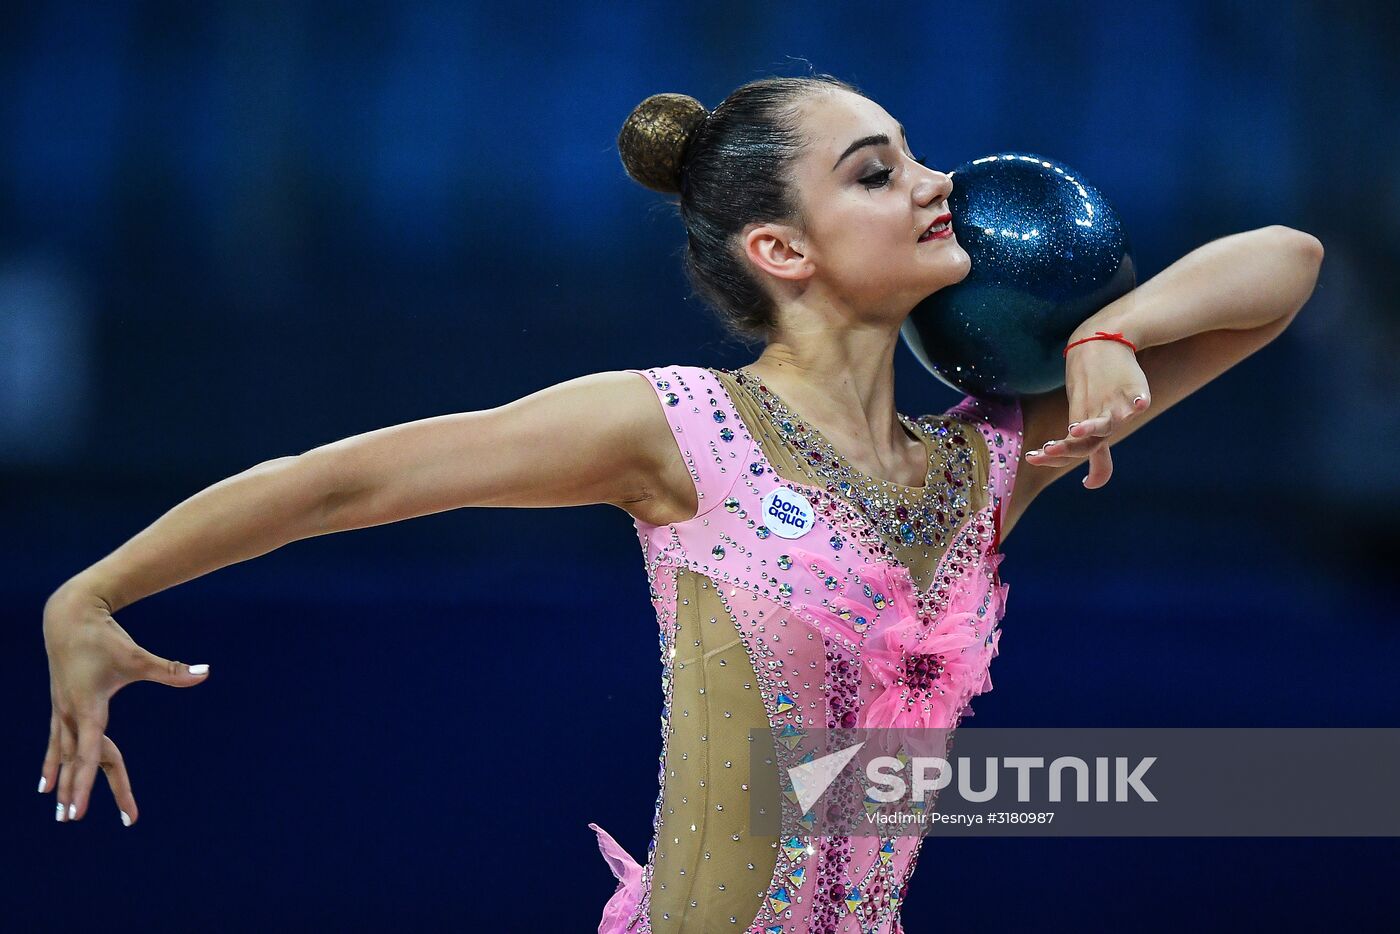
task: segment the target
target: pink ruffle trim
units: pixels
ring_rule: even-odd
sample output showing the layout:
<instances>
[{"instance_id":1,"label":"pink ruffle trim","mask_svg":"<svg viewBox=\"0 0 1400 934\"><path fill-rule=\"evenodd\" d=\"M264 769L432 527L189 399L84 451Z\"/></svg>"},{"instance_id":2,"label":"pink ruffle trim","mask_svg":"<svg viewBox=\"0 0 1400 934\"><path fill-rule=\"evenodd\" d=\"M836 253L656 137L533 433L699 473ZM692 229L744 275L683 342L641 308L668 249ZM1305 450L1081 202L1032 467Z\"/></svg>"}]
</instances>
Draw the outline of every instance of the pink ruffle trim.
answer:
<instances>
[{"instance_id":1,"label":"pink ruffle trim","mask_svg":"<svg viewBox=\"0 0 1400 934\"><path fill-rule=\"evenodd\" d=\"M1008 585L1000 583L996 571L1005 555L994 551L953 585L949 600L937 617L932 620L919 616L912 580L903 566L885 571L898 616L894 623L882 629L865 653L865 665L883 689L863 710L861 726L880 728L947 728L955 726L959 715L971 715L970 697L992 690L989 662L999 653L1000 628L996 625L1004 613ZM900 685L901 667L907 657L932 653L942 656L941 689L910 703L907 690ZM990 639L983 638L981 625L991 626ZM981 604L990 593L986 607Z\"/></svg>"},{"instance_id":2,"label":"pink ruffle trim","mask_svg":"<svg viewBox=\"0 0 1400 934\"><path fill-rule=\"evenodd\" d=\"M594 822L587 825L596 832L600 850L610 869L619 883L615 892L606 905L598 929L598 934L622 934L629 930L628 921L640 903L642 896L642 868L614 838Z\"/></svg>"}]
</instances>

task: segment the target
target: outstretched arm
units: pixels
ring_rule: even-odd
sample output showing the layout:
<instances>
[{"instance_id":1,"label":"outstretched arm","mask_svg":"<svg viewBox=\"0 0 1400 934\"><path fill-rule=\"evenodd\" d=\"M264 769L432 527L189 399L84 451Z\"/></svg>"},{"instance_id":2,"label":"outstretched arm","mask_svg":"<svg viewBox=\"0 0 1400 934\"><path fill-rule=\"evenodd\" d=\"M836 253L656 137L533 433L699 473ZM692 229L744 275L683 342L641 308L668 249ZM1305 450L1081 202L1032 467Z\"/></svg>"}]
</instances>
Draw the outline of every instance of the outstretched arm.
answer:
<instances>
[{"instance_id":1,"label":"outstretched arm","mask_svg":"<svg viewBox=\"0 0 1400 934\"><path fill-rule=\"evenodd\" d=\"M1087 460L1091 467L1084 486L1092 489L1104 486L1111 474L1110 447L1273 340L1287 327L1313 292L1323 256L1323 244L1310 234L1276 225L1219 238L1191 252L1151 279L1090 317L1074 331L1070 342L1102 330L1122 333L1140 352L1115 341L1097 340L1075 346L1068 353L1066 386L1050 392L1023 397L1023 461L1003 526L1003 538L1039 492Z\"/></svg>"},{"instance_id":2,"label":"outstretched arm","mask_svg":"<svg viewBox=\"0 0 1400 934\"><path fill-rule=\"evenodd\" d=\"M142 598L210 572L309 537L383 524L466 506L544 507L626 502L646 484L656 454L643 443L657 433L655 402L634 375L607 371L570 380L493 409L436 416L355 435L299 454L266 461L210 486L171 509L150 526L63 586L101 594L113 613Z\"/></svg>"},{"instance_id":3,"label":"outstretched arm","mask_svg":"<svg viewBox=\"0 0 1400 934\"><path fill-rule=\"evenodd\" d=\"M633 502L647 494L673 440L651 390L630 372L605 372L570 380L494 409L427 418L350 437L300 454L267 461L219 482L180 503L120 547L62 585L45 603L43 625L50 667L52 715L40 791L57 790L59 820L83 818L98 767L104 769L125 822L135 822L136 810L122 755L106 733L109 699L124 686L140 679L186 688L206 681L209 673L152 654L138 645L115 621L113 613L148 595L300 539L400 520L464 506L553 506Z\"/></svg>"}]
</instances>

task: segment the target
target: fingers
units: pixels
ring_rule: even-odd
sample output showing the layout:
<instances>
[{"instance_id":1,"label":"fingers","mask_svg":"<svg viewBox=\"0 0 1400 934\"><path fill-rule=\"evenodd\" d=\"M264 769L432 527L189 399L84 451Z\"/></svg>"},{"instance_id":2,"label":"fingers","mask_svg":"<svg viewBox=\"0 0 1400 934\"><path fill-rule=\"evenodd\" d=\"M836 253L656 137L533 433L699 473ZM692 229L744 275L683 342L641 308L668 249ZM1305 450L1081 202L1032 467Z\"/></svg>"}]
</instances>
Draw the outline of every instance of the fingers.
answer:
<instances>
[{"instance_id":1,"label":"fingers","mask_svg":"<svg viewBox=\"0 0 1400 934\"><path fill-rule=\"evenodd\" d=\"M1096 415L1070 424L1066 438L1047 442L1039 449L1026 452L1026 462L1034 466L1051 467L1073 466L1088 457L1090 471L1082 482L1086 488L1097 489L1107 483L1113 472L1108 440L1124 421L1147 409L1151 401L1144 392L1130 401L1124 400Z\"/></svg>"},{"instance_id":2,"label":"fingers","mask_svg":"<svg viewBox=\"0 0 1400 934\"><path fill-rule=\"evenodd\" d=\"M90 753L86 750L87 734L80 729L80 736L70 753L62 755L63 775L57 783L57 801L55 807L55 819L63 823L81 819L86 815L97 768L101 768L106 778L124 826L132 826L140 816L122 753L110 737L98 732L97 721L91 721L92 732L96 738L94 750ZM88 762L96 763L90 768Z\"/></svg>"},{"instance_id":3,"label":"fingers","mask_svg":"<svg viewBox=\"0 0 1400 934\"><path fill-rule=\"evenodd\" d=\"M1102 436L1090 435L1083 438L1073 438L1050 441L1037 450L1028 452L1026 456L1028 462L1036 466L1059 466L1072 465L1089 455L1093 449L1103 443Z\"/></svg>"},{"instance_id":4,"label":"fingers","mask_svg":"<svg viewBox=\"0 0 1400 934\"><path fill-rule=\"evenodd\" d=\"M138 819L138 811L123 758L119 749L111 739L104 735L99 763L105 774L124 825L130 826Z\"/></svg>"},{"instance_id":5,"label":"fingers","mask_svg":"<svg viewBox=\"0 0 1400 934\"><path fill-rule=\"evenodd\" d=\"M1047 442L1039 449L1028 452L1026 456L1027 462L1037 466L1053 467L1071 465L1090 455L1092 451L1103 444L1105 439L1112 432L1113 426L1111 418L1105 415L1074 423L1066 438Z\"/></svg>"},{"instance_id":6,"label":"fingers","mask_svg":"<svg viewBox=\"0 0 1400 934\"><path fill-rule=\"evenodd\" d=\"M138 647L140 653L134 677L175 687L191 687L207 680L209 669L208 664L190 665L177 661L169 660Z\"/></svg>"},{"instance_id":7,"label":"fingers","mask_svg":"<svg viewBox=\"0 0 1400 934\"><path fill-rule=\"evenodd\" d=\"M67 820L79 820L85 815L103 749L104 732L107 718L105 704L101 711L78 722L78 734L75 756L71 764L73 776L69 790Z\"/></svg>"},{"instance_id":8,"label":"fingers","mask_svg":"<svg viewBox=\"0 0 1400 934\"><path fill-rule=\"evenodd\" d=\"M1092 452L1089 460L1090 468L1089 472L1081 481L1084 486L1089 489L1098 489L1107 483L1112 473L1112 465L1110 447L1105 443Z\"/></svg>"},{"instance_id":9,"label":"fingers","mask_svg":"<svg viewBox=\"0 0 1400 934\"><path fill-rule=\"evenodd\" d=\"M61 758L60 733L61 729L59 716L56 707L51 712L51 718L49 739L41 769L41 777L38 788L39 793L46 793L56 789Z\"/></svg>"},{"instance_id":10,"label":"fingers","mask_svg":"<svg viewBox=\"0 0 1400 934\"><path fill-rule=\"evenodd\" d=\"M57 795L55 819L61 822L66 821L68 809L71 802L71 791L73 775L73 762L77 742L75 733L66 719L60 717L60 768L56 787Z\"/></svg>"},{"instance_id":11,"label":"fingers","mask_svg":"<svg viewBox=\"0 0 1400 934\"><path fill-rule=\"evenodd\" d=\"M1084 439L1096 437L1105 437L1110 434L1114 426L1114 412L1106 411L1098 416L1075 423L1068 429L1067 437L1071 439Z\"/></svg>"}]
</instances>

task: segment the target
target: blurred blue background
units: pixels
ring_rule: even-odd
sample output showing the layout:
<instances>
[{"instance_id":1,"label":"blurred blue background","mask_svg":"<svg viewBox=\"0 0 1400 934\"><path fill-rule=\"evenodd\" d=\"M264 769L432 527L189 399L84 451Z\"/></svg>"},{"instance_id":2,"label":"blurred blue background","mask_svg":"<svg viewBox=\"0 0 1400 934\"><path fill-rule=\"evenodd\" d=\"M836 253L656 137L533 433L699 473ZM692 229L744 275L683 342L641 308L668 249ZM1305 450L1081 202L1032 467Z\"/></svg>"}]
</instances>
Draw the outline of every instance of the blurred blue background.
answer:
<instances>
[{"instance_id":1,"label":"blurred blue background","mask_svg":"<svg viewBox=\"0 0 1400 934\"><path fill-rule=\"evenodd\" d=\"M652 92L688 92L713 108L734 86L764 75L827 71L858 85L908 127L912 147L940 169L1004 148L1045 153L1075 167L1113 202L1131 236L1143 280L1209 239L1278 222L1316 234L1327 250L1318 290L1286 334L1114 450L1114 480L1090 493L1074 477L1042 495L1005 545L1010 595L995 690L979 701L974 726L1398 726L1395 555L1400 173L1397 167L1400 22L1391 3L981 3L852 5L429 3L6 3L0 10L0 609L4 644L5 927L11 930L383 929L592 930L615 885L585 823L596 820L644 860L655 796L661 695L654 623L632 520L611 506L547 510L470 509L298 543L142 600L117 616L138 641L159 655L213 665L210 681L185 693L140 682L114 698L109 732L125 753L143 819L124 829L101 775L85 822L57 827L51 795L34 795L50 721L40 609L49 592L189 495L253 464L392 423L498 405L585 372L669 364L740 366L758 353L728 340L683 283L681 225L663 200L626 178L614 140L630 109ZM955 839L927 842L904 914L910 934L962 925L1166 929L1231 916L1274 927L1353 928L1396 912L1400 842L1384 839ZM958 399L899 350L900 410L940 412Z\"/></svg>"}]
</instances>

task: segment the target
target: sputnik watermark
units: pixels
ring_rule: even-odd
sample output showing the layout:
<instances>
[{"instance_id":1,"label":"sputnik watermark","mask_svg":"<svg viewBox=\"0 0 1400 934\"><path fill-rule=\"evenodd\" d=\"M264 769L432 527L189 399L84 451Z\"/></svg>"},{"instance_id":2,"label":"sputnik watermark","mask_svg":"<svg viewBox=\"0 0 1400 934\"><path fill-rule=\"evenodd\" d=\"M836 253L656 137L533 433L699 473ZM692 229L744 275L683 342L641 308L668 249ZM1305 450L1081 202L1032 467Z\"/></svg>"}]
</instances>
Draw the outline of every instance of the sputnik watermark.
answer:
<instances>
[{"instance_id":1,"label":"sputnik watermark","mask_svg":"<svg viewBox=\"0 0 1400 934\"><path fill-rule=\"evenodd\" d=\"M1031 801L1032 771L1044 768L1049 802L1063 801L1064 772L1074 770L1074 801L1090 801L1090 765L1078 756L1059 756L1047 767L1043 757L1010 756L999 759L990 757L983 760L985 769L981 788L973 788L973 768L968 757L958 758L957 792L965 801L988 802L998 796L1000 770L998 764L1017 773L1017 802ZM866 764L866 777L875 785L866 792L872 799L885 803L897 802L909 796L921 800L948 787L955 771L947 760L940 757L916 757L909 761L912 783L902 777L906 762L891 756L879 756ZM1143 777L1157 757L1148 756L1131 765L1128 757L1114 757L1111 769L1108 757L1094 758L1094 800L1107 803L1112 780L1112 801L1128 801L1130 792L1144 802L1154 802L1158 799L1143 782Z\"/></svg>"},{"instance_id":2,"label":"sputnik watermark","mask_svg":"<svg viewBox=\"0 0 1400 934\"><path fill-rule=\"evenodd\" d=\"M950 754L953 730L803 729L795 725L751 732L748 792L751 830L756 834L886 836L940 832L1115 836L1400 836L1400 734L1400 730L1328 728L958 729L958 755Z\"/></svg>"},{"instance_id":3,"label":"sputnik watermark","mask_svg":"<svg viewBox=\"0 0 1400 934\"><path fill-rule=\"evenodd\" d=\"M963 801L983 803L997 799L1002 770L1015 771L1017 803L1032 801L1032 779L1038 776L1045 781L1045 800L1058 803L1064 799L1067 772L1071 774L1073 801L1126 802L1131 794L1144 803L1158 800L1142 779L1157 757L1147 756L1132 763L1128 757L1095 757L1092 765L1079 756L1058 756L1048 764L1043 756L984 757L980 787L975 787L975 769L969 757L958 757L956 770L948 759L940 756L899 757L879 754L864 763L865 800L885 804L928 800L956 781L956 792ZM864 746L864 741L786 769L800 811L808 813ZM870 823L907 825L953 821L976 822L982 815L950 815L928 810L892 813L876 808L866 808L865 819Z\"/></svg>"}]
</instances>

